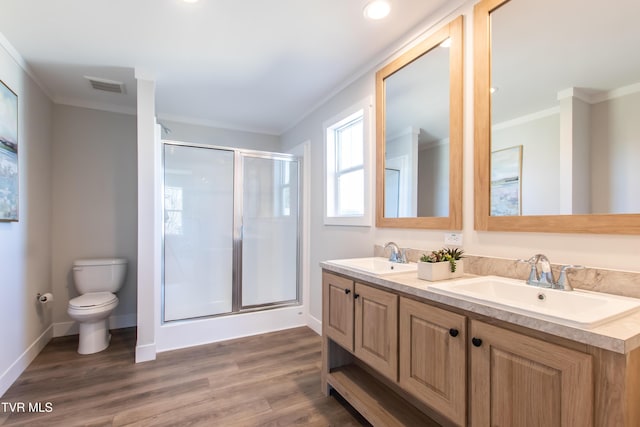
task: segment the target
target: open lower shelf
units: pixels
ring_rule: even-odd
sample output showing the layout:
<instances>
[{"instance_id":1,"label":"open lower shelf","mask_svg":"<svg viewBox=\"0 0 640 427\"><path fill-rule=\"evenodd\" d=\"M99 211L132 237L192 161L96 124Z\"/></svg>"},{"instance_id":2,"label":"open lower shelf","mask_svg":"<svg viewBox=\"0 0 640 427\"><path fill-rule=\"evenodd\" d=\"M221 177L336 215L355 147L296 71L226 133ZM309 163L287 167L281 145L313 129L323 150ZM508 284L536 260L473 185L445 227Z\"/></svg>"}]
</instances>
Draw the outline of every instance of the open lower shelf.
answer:
<instances>
[{"instance_id":1,"label":"open lower shelf","mask_svg":"<svg viewBox=\"0 0 640 427\"><path fill-rule=\"evenodd\" d=\"M327 382L351 404L359 413L375 426L415 426L438 427L441 426L397 394L393 390L376 379L370 374L355 364L350 364L332 369L327 376Z\"/></svg>"}]
</instances>

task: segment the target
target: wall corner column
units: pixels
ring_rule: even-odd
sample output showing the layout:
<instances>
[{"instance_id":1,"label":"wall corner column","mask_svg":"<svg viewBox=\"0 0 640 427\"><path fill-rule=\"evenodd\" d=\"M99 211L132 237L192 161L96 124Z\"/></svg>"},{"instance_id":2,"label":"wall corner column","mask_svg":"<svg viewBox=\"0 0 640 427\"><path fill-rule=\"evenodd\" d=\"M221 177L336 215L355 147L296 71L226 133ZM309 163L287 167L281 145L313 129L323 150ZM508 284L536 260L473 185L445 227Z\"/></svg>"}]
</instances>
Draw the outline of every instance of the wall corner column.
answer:
<instances>
[{"instance_id":1,"label":"wall corner column","mask_svg":"<svg viewBox=\"0 0 640 427\"><path fill-rule=\"evenodd\" d=\"M158 325L158 319L160 295L160 210L159 179L161 158L160 153L160 135L155 115L155 79L152 74L136 68L135 75L137 82L137 154L138 176L138 244L137 339L135 355L136 363L152 360L156 359L156 329Z\"/></svg>"},{"instance_id":2,"label":"wall corner column","mask_svg":"<svg viewBox=\"0 0 640 427\"><path fill-rule=\"evenodd\" d=\"M560 176L560 214L586 214L591 213L591 196L590 159L591 145L590 127L591 101L587 94L577 88L569 88L558 92L558 99L560 106L560 163L561 167Z\"/></svg>"}]
</instances>

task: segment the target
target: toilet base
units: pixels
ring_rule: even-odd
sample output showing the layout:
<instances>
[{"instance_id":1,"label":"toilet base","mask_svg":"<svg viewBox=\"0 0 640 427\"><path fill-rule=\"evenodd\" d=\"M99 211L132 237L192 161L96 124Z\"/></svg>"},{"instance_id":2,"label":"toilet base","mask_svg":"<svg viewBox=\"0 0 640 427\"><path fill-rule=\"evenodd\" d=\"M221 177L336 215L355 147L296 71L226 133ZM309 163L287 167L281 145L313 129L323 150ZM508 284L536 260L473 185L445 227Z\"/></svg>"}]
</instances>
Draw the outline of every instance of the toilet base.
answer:
<instances>
[{"instance_id":1,"label":"toilet base","mask_svg":"<svg viewBox=\"0 0 640 427\"><path fill-rule=\"evenodd\" d=\"M109 345L111 336L108 327L108 319L104 319L96 322L79 322L79 340L78 353L84 355L96 353L105 350Z\"/></svg>"}]
</instances>

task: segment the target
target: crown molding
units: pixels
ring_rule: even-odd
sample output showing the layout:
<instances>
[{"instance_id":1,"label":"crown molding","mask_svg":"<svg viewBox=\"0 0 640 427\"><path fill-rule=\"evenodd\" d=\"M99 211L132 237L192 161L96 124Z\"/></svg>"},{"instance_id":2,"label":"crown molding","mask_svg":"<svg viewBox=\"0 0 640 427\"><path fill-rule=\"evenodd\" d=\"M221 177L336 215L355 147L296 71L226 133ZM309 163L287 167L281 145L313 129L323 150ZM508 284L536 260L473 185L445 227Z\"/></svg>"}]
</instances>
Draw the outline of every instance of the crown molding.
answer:
<instances>
[{"instance_id":1,"label":"crown molding","mask_svg":"<svg viewBox=\"0 0 640 427\"><path fill-rule=\"evenodd\" d=\"M49 89L45 86L35 74L31 68L22 56L17 50L0 31L0 45L15 62L36 84L49 99L53 102L53 98L52 94Z\"/></svg>"}]
</instances>

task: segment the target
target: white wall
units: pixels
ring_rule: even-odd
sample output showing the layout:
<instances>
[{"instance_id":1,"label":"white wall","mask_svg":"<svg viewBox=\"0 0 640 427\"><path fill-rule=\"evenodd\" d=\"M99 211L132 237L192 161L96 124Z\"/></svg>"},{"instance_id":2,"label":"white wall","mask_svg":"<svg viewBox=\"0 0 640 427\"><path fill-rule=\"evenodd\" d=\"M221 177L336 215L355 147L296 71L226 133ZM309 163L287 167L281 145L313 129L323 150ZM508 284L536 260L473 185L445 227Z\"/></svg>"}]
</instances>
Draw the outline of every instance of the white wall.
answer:
<instances>
[{"instance_id":1,"label":"white wall","mask_svg":"<svg viewBox=\"0 0 640 427\"><path fill-rule=\"evenodd\" d=\"M478 232L474 230L473 203L473 82L472 32L473 2L469 2L461 9L465 16L465 58L464 127L463 238L465 251L470 254L500 257L511 259L528 257L537 252L545 252L554 263L581 264L593 267L640 271L640 236L625 236L570 234L502 232ZM322 260L373 255L373 244L383 244L391 239L404 247L436 249L443 245L443 231L388 229L372 227L338 227L324 226L322 222L322 199L323 195L322 178L322 122L368 95L374 93L374 74L379 64L329 99L282 136L283 148L291 147L305 140L311 141L311 262L311 316L321 319L321 271L318 264ZM427 28L435 21L424 23ZM453 18L460 13L452 13L449 18Z\"/></svg>"},{"instance_id":2,"label":"white wall","mask_svg":"<svg viewBox=\"0 0 640 427\"><path fill-rule=\"evenodd\" d=\"M323 128L323 123L365 98L374 94L374 76L369 74L355 82L314 111L301 122L282 136L282 149L286 151L305 141L310 140L310 252L310 286L309 307L310 315L319 321L321 317L321 272L319 266L319 262L329 259L354 257L371 255L373 236L372 227L327 226L323 225L324 194L323 183L324 176L323 167L323 145L324 141Z\"/></svg>"},{"instance_id":3,"label":"white wall","mask_svg":"<svg viewBox=\"0 0 640 427\"><path fill-rule=\"evenodd\" d=\"M235 130L216 128L199 125L169 121L160 119L159 122L164 126L170 130L170 133L163 132L162 139L228 147L241 148L265 151L277 151L280 147L278 136Z\"/></svg>"},{"instance_id":4,"label":"white wall","mask_svg":"<svg viewBox=\"0 0 640 427\"><path fill-rule=\"evenodd\" d=\"M48 97L21 67L22 59L0 36L0 79L18 95L19 181L19 222L0 222L0 348L0 397L26 367L51 337L52 306L39 306L36 300L36 293L51 292L50 272L51 242L50 237L51 197L50 192L51 170L49 159L51 154L51 138L52 104ZM3 45L12 52L11 56Z\"/></svg>"},{"instance_id":5,"label":"white wall","mask_svg":"<svg viewBox=\"0 0 640 427\"><path fill-rule=\"evenodd\" d=\"M134 326L136 311L137 223L136 116L61 105L55 105L53 117L52 186L53 205L52 226L52 283L55 296L53 321L55 336L77 333L77 325L67 314L68 300L78 295L74 285L71 270L74 260L82 258L122 257L129 260L126 281L118 295L120 303L112 315L112 327Z\"/></svg>"},{"instance_id":6,"label":"white wall","mask_svg":"<svg viewBox=\"0 0 640 427\"><path fill-rule=\"evenodd\" d=\"M640 157L640 121L636 115L640 108L640 93L636 92L622 97L605 101L592 106L591 136L593 177L592 182L592 208L594 213L629 213L640 212L640 168L638 164Z\"/></svg>"}]
</instances>

